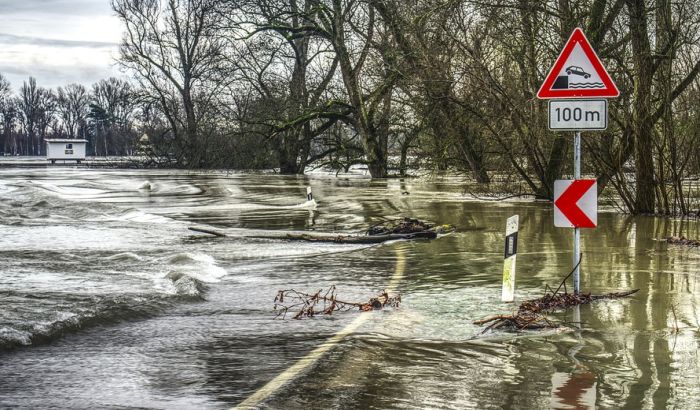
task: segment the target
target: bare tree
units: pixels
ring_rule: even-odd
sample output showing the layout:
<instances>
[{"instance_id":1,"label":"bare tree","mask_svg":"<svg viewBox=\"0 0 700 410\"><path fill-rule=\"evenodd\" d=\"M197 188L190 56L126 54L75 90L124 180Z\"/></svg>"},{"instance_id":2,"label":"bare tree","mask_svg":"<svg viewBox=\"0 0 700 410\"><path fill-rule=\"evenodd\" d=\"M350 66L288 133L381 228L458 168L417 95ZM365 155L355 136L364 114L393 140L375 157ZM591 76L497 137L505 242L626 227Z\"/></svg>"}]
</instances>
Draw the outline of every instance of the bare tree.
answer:
<instances>
[{"instance_id":1,"label":"bare tree","mask_svg":"<svg viewBox=\"0 0 700 410\"><path fill-rule=\"evenodd\" d=\"M30 77L28 82L24 82L23 86L20 89L20 96L18 102L18 108L21 115L20 119L24 133L25 141L23 153L29 155L42 155L45 151L44 145L41 140L47 135L49 128L55 125L55 96L50 90L37 86L35 78Z\"/></svg>"},{"instance_id":2,"label":"bare tree","mask_svg":"<svg viewBox=\"0 0 700 410\"><path fill-rule=\"evenodd\" d=\"M112 155L127 154L135 142L133 133L131 128L132 120L138 100L137 96L129 83L123 80L112 77L93 84L89 102L89 111L88 115L94 139L93 143L96 154L99 147L102 151L102 155L110 155L110 146Z\"/></svg>"},{"instance_id":3,"label":"bare tree","mask_svg":"<svg viewBox=\"0 0 700 410\"><path fill-rule=\"evenodd\" d=\"M77 84L70 84L64 87L59 87L57 91L57 105L60 118L63 126L69 138L78 138L81 130L85 128L85 124L88 112L89 97L87 89L83 85Z\"/></svg>"},{"instance_id":4,"label":"bare tree","mask_svg":"<svg viewBox=\"0 0 700 410\"><path fill-rule=\"evenodd\" d=\"M211 103L216 97L217 91L226 84L223 55L224 47L217 23L220 15L217 11L218 0L112 0L112 7L124 25L125 32L121 46L121 63L133 71L141 84L159 104L170 125L178 157L183 165L194 167L204 166L206 142L202 134L203 121L211 114Z\"/></svg>"},{"instance_id":5,"label":"bare tree","mask_svg":"<svg viewBox=\"0 0 700 410\"><path fill-rule=\"evenodd\" d=\"M284 174L302 173L308 164L330 153L332 149L312 154L313 145L318 145L318 137L324 133L337 121L347 115L347 107L336 104L330 96L329 88L335 76L338 60L328 43L316 37L312 32L304 30L305 19L316 3L312 0L281 1L277 0L256 0L237 3L233 11L227 11L231 22L242 34L244 47L235 57L237 66L242 79L265 100L270 103L267 118L258 119L269 127L264 137L271 141L279 162L280 172Z\"/></svg>"},{"instance_id":6,"label":"bare tree","mask_svg":"<svg viewBox=\"0 0 700 410\"><path fill-rule=\"evenodd\" d=\"M5 77L0 74L0 116L2 116L2 123L1 121L2 128L0 148L2 148L4 154L8 151L8 143L11 137L13 122L15 116L14 111L14 107L10 83Z\"/></svg>"}]
</instances>

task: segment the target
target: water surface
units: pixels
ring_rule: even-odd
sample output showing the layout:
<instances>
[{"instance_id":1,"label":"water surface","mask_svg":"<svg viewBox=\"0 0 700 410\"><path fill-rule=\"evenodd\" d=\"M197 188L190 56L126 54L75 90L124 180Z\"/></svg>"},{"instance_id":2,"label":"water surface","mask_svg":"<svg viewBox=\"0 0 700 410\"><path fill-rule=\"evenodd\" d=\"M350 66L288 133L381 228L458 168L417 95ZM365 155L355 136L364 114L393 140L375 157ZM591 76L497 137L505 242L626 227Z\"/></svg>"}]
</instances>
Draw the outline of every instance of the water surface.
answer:
<instances>
[{"instance_id":1,"label":"water surface","mask_svg":"<svg viewBox=\"0 0 700 410\"><path fill-rule=\"evenodd\" d=\"M667 245L661 239L672 234L699 237L697 223L601 212L597 229L583 231L582 289L600 293L639 287L640 292L628 300L600 302L557 315L561 320L582 322L580 330L485 334L471 321L515 309L499 302L504 222L512 214L520 214L517 299L541 296L545 284L556 285L571 268L571 230L553 228L551 204L525 201L487 202L466 198L461 180L448 178L379 181L356 177L258 175L172 171L136 171L59 168L0 169L0 222L3 234L0 245L0 406L5 407L62 407L227 408L235 406L353 322L362 313L352 312L306 320L275 320L271 309L276 290L293 288L312 292L335 284L343 299L365 300L388 286L400 266L404 267L397 285L404 302L399 310L376 312L312 365L258 403L261 408L574 408L578 406L642 408L663 407L700 408L698 358L698 301L696 288L700 250ZM456 225L459 232L433 241L398 242L376 246L307 243L248 238L255 234L293 230L358 232L386 218L401 215ZM207 225L228 232L229 238L196 238L187 226ZM303 207L306 185L311 185L320 207L314 211Z\"/></svg>"}]
</instances>

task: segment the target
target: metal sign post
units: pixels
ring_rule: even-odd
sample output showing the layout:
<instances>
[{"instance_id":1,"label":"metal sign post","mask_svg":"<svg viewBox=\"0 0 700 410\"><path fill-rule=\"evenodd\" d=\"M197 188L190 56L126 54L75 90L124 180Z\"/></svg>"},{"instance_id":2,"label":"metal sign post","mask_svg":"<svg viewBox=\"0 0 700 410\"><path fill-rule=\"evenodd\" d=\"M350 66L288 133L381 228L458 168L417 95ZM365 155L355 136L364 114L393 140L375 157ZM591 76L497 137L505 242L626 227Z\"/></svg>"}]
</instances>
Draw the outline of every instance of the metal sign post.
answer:
<instances>
[{"instance_id":1,"label":"metal sign post","mask_svg":"<svg viewBox=\"0 0 700 410\"><path fill-rule=\"evenodd\" d=\"M575 28L537 93L539 99L549 99L549 129L555 131L574 130L574 181L556 180L554 186L554 222L557 227L574 227L573 271L574 293L580 294L580 227L593 228L597 226L597 185L595 180L581 180L581 130L605 130L608 124L607 98L619 96L619 91L585 36L581 28Z\"/></svg>"},{"instance_id":2,"label":"metal sign post","mask_svg":"<svg viewBox=\"0 0 700 410\"><path fill-rule=\"evenodd\" d=\"M578 295L580 291L580 227L574 227L574 239L573 260L574 272L573 276L574 288L574 294ZM581 131L575 131L574 136L574 180L577 180L581 178L581 166L580 162L581 158Z\"/></svg>"}]
</instances>

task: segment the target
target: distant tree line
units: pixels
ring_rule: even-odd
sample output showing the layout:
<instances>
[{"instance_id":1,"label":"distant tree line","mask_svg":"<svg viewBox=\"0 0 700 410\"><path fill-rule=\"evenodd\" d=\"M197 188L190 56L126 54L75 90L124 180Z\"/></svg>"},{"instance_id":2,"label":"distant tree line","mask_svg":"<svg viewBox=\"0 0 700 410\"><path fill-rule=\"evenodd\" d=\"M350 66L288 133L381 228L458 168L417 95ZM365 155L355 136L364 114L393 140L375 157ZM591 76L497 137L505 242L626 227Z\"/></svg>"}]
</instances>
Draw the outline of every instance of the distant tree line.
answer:
<instances>
[{"instance_id":1,"label":"distant tree line","mask_svg":"<svg viewBox=\"0 0 700 410\"><path fill-rule=\"evenodd\" d=\"M136 123L140 99L129 82L121 79L111 78L99 81L89 89L79 84L70 84L53 90L37 85L36 79L31 77L20 86L17 93L13 93L9 83L0 73L0 153L7 155L46 155L45 138L78 138L88 140L88 155L108 156L113 155L130 155L134 153L137 133Z\"/></svg>"},{"instance_id":2,"label":"distant tree line","mask_svg":"<svg viewBox=\"0 0 700 410\"><path fill-rule=\"evenodd\" d=\"M547 130L547 105L534 97L545 75L575 26L581 26L621 90L620 98L610 100L610 125L606 131L584 134L584 174L596 175L601 191L612 189L625 212L640 213L689 214L700 195L691 179L700 174L700 1L631 0L112 0L112 7L125 28L119 62L133 74L138 97L131 117L120 118L150 137L150 154L164 164L186 167L277 168L283 174L296 174L320 165L344 170L355 164L365 164L373 177L404 175L411 169L462 171L477 183L519 186L530 194L551 199L554 180L571 174L572 134ZM55 123L40 114L59 102L59 95L49 98L26 83L19 94L37 92L36 107L13 116L28 148L46 131L58 127L67 135L96 132L95 110L82 123L69 115L57 114ZM67 95L63 107L71 107ZM108 128L119 122L106 121Z\"/></svg>"}]
</instances>

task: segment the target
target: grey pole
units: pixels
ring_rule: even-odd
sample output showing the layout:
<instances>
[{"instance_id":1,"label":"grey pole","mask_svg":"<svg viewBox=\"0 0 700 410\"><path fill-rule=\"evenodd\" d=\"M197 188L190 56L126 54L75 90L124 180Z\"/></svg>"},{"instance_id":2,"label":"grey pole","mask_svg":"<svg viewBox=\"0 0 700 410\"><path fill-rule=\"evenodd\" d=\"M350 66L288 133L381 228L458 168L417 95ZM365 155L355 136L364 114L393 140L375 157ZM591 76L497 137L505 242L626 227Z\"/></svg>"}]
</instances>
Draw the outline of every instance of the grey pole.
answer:
<instances>
[{"instance_id":1,"label":"grey pole","mask_svg":"<svg viewBox=\"0 0 700 410\"><path fill-rule=\"evenodd\" d=\"M580 259L580 228L576 227L574 230L574 239L573 260L574 272L573 276L574 288L574 294L578 295L580 291L580 265L579 267ZM574 146L574 179L581 179L581 166L580 162L581 156L581 131L575 131Z\"/></svg>"}]
</instances>

